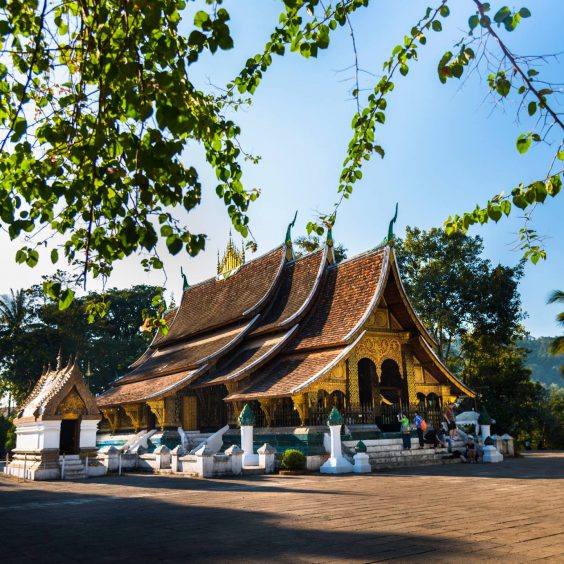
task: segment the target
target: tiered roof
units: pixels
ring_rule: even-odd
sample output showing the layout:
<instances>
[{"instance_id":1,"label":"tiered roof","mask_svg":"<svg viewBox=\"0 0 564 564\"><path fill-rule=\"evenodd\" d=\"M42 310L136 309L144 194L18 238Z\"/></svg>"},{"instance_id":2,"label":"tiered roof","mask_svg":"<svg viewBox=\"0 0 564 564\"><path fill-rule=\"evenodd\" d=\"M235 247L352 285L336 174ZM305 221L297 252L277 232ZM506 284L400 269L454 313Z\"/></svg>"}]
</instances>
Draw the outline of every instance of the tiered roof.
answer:
<instances>
[{"instance_id":1,"label":"tiered roof","mask_svg":"<svg viewBox=\"0 0 564 564\"><path fill-rule=\"evenodd\" d=\"M148 350L131 368L131 372L113 383L110 390L98 398L98 406L109 406L161 397L186 386L196 388L239 382L238 391L225 399L232 400L290 396L320 377L346 356L362 336L364 325L372 311L383 298L403 327L414 335L419 353L431 363L440 381L445 381L461 391L464 387L433 356L433 341L415 314L403 289L391 244L381 247L333 265L330 247L294 260L289 242L226 273L185 289L180 306L168 314L169 331L167 335L157 335Z\"/></svg>"},{"instance_id":2,"label":"tiered roof","mask_svg":"<svg viewBox=\"0 0 564 564\"><path fill-rule=\"evenodd\" d=\"M59 355L58 364L56 368L47 367L43 372L31 393L18 408L15 422L26 421L39 421L45 419L60 419L62 415L58 414L58 409L63 401L71 394L76 398L75 402L83 417L99 417L99 411L97 407L95 398L84 381L76 358L63 366Z\"/></svg>"}]
</instances>

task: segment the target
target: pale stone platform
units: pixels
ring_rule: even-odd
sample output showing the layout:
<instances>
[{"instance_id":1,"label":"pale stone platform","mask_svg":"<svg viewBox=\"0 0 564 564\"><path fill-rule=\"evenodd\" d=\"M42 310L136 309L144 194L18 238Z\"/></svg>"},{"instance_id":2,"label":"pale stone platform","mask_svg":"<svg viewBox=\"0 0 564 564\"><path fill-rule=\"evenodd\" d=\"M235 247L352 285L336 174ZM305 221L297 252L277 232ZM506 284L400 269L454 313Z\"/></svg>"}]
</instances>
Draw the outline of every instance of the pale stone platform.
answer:
<instances>
[{"instance_id":1,"label":"pale stone platform","mask_svg":"<svg viewBox=\"0 0 564 564\"><path fill-rule=\"evenodd\" d=\"M2 564L89 562L368 562L395 559L401 562L529 562L544 559L548 562L564 562L564 453L532 453L523 458L508 459L496 465L466 464L402 468L363 475L325 476L318 474L299 476L255 476L226 479L192 479L184 477L149 475L108 476L81 482L19 482L0 477L0 504L4 518L2 528Z\"/></svg>"}]
</instances>

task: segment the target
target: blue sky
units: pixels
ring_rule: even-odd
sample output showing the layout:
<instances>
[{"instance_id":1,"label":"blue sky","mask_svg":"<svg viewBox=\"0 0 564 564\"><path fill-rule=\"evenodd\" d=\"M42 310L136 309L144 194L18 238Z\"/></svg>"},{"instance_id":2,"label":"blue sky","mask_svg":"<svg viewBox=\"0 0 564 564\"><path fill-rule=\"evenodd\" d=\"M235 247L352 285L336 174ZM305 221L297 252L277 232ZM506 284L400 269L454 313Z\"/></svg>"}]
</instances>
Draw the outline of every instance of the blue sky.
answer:
<instances>
[{"instance_id":1,"label":"blue sky","mask_svg":"<svg viewBox=\"0 0 564 564\"><path fill-rule=\"evenodd\" d=\"M502 190L509 190L520 182L544 177L554 146L538 146L523 156L514 149L517 135L534 127L527 117L517 124L515 102L496 109L487 95L487 84L476 75L466 82L451 81L442 86L435 71L439 58L459 39L474 8L471 0L451 2L452 16L445 20L443 33L430 33L428 44L420 49L420 59L405 78L399 77L388 101L387 123L375 134L387 152L384 161L377 156L365 166L364 174L351 199L342 206L334 231L335 238L349 249L349 256L372 247L383 239L396 201L400 203L396 231L401 237L407 224L425 229L440 225L450 214L468 210ZM287 225L296 210L300 210L294 236L305 233L305 224L319 211L328 211L335 200L339 173L351 131L350 124L355 107L349 96L351 71L337 72L353 64L353 51L346 27L335 33L331 46L316 59L305 60L294 53L274 60L250 107L234 116L243 129L242 138L244 149L263 157L258 165L246 164L244 179L248 187L260 187L263 193L251 210L251 226L261 253L282 242ZM559 308L544 305L550 291L564 284L564 195L535 210L534 225L546 238L548 260L535 266L528 264L521 286L527 329L535 336L557 334L554 318ZM241 0L224 2L232 17L231 25L236 44L235 50L204 59L191 77L205 89L210 82L221 86L235 75L247 58L261 49L278 17L280 0ZM165 257L168 288L178 297L182 286L179 271L182 264L192 283L214 275L217 250L224 248L229 232L229 219L214 192L215 179L204 162L199 148L194 146L185 157L199 168L205 188L202 206L189 215L180 215L193 230L209 234L206 251L194 259L185 256ZM419 0L373 1L370 7L359 11L353 21L361 67L378 75L386 58L428 6ZM534 15L512 33L501 32L512 50L522 55L563 51L564 2L560 0L527 0L525 4ZM510 219L470 231L484 238L485 256L495 262L514 265L521 257L513 248L522 220L518 213ZM16 246L0 238L3 269L0 292L38 282L41 274L52 271L47 258L34 270L12 264ZM145 274L133 259L118 267L109 285L126 286L138 283L163 284L163 273ZM546 71L552 79L564 82L564 65L554 61ZM366 74L363 83L367 87L375 79ZM198 4L188 3L192 12ZM492 2L494 9L503 3Z\"/></svg>"}]
</instances>

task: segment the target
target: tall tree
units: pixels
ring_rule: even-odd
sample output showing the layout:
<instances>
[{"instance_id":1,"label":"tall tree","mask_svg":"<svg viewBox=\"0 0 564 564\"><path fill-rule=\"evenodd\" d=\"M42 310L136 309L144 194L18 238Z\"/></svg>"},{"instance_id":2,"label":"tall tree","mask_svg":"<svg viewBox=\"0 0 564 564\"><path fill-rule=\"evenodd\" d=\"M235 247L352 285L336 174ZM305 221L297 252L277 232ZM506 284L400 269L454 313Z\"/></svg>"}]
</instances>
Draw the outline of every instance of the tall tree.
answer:
<instances>
[{"instance_id":1,"label":"tall tree","mask_svg":"<svg viewBox=\"0 0 564 564\"><path fill-rule=\"evenodd\" d=\"M522 267L492 266L490 262L481 257L483 246L481 237L471 237L459 232L448 235L441 229L432 229L428 231L407 227L405 238L396 238L396 247L399 264L407 290L416 309L438 344L438 354L448 362L452 360L454 345L459 345L462 338L470 332L490 336L505 344L509 342L523 316L517 285L522 274Z\"/></svg>"},{"instance_id":2,"label":"tall tree","mask_svg":"<svg viewBox=\"0 0 564 564\"><path fill-rule=\"evenodd\" d=\"M564 354L564 336L559 336L554 339L550 345L549 350L553 355L559 355ZM555 290L549 298L548 303L551 304L553 303L564 304L564 292L559 290ZM556 318L558 324L564 327L564 312L560 312ZM560 368L562 376L564 377L564 363Z\"/></svg>"},{"instance_id":3,"label":"tall tree","mask_svg":"<svg viewBox=\"0 0 564 564\"><path fill-rule=\"evenodd\" d=\"M102 296L95 293L76 299L69 308L61 310L43 295L40 285L24 291L27 310L26 318L31 320L22 331L0 334L0 391L11 391L17 402L24 398L32 388L45 365L55 365L59 350L65 359L78 354L83 373L91 372L90 385L96 394L106 388L109 382L126 372L130 364L143 353L151 339L151 335L138 331L143 322L143 309L154 309L150 302L159 289L149 286L135 286L130 289L110 289ZM95 303L105 300L107 314L88 323L85 306L87 298Z\"/></svg>"}]
</instances>

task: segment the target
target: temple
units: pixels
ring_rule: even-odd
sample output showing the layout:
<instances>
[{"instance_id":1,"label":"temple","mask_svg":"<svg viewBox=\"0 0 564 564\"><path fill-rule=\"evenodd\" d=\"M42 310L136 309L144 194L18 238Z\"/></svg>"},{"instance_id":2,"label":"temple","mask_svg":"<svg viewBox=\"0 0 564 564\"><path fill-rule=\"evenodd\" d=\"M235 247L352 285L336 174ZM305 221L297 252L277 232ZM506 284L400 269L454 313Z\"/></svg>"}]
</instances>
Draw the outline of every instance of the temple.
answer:
<instances>
[{"instance_id":1,"label":"temple","mask_svg":"<svg viewBox=\"0 0 564 564\"><path fill-rule=\"evenodd\" d=\"M380 246L336 264L331 231L323 249L299 258L294 255L289 227L284 243L256 259L246 261L231 239L215 277L185 288L179 307L167 313L168 334L158 333L145 353L130 368L130 372L112 383L111 388L97 398L106 435L151 429L210 432L235 423L242 408L247 403L255 415L257 428L325 426L330 408L336 406L349 427L360 426L385 430L397 427L397 411L415 406L437 414L442 403L475 394L447 369L435 352L436 343L414 311L403 287L390 233Z\"/></svg>"}]
</instances>

